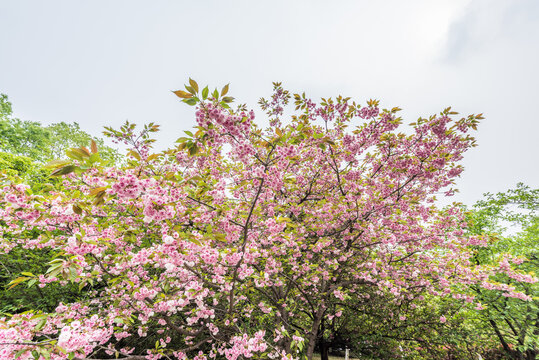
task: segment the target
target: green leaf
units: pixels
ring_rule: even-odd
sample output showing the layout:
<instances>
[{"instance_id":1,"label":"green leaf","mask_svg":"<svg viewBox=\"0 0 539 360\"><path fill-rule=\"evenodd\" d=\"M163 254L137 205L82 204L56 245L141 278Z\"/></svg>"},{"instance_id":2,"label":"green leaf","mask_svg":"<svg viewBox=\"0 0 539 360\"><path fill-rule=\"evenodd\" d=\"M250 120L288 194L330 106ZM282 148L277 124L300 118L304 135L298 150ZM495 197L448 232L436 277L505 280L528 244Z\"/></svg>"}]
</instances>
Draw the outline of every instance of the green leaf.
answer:
<instances>
[{"instance_id":1,"label":"green leaf","mask_svg":"<svg viewBox=\"0 0 539 360\"><path fill-rule=\"evenodd\" d=\"M225 97L222 99L225 103L229 103L233 102L234 98L235 97Z\"/></svg>"},{"instance_id":2,"label":"green leaf","mask_svg":"<svg viewBox=\"0 0 539 360\"><path fill-rule=\"evenodd\" d=\"M46 274L48 274L56 270L60 269L63 265L63 261L62 261L58 263L53 264L55 265L51 265L51 267L47 270Z\"/></svg>"},{"instance_id":3,"label":"green leaf","mask_svg":"<svg viewBox=\"0 0 539 360\"><path fill-rule=\"evenodd\" d=\"M129 150L128 153L128 155L130 155L134 157L135 159L140 160L141 160L140 154L137 152L133 150Z\"/></svg>"},{"instance_id":4,"label":"green leaf","mask_svg":"<svg viewBox=\"0 0 539 360\"><path fill-rule=\"evenodd\" d=\"M58 267L56 268L49 273L48 276L49 278L53 278L58 276L62 270L61 267Z\"/></svg>"},{"instance_id":5,"label":"green leaf","mask_svg":"<svg viewBox=\"0 0 539 360\"><path fill-rule=\"evenodd\" d=\"M77 278L78 276L77 269L75 267L71 267L69 268L70 272L70 279L73 283Z\"/></svg>"},{"instance_id":6,"label":"green leaf","mask_svg":"<svg viewBox=\"0 0 539 360\"><path fill-rule=\"evenodd\" d=\"M92 153L92 154L89 159L91 163L93 163L97 162L101 160L101 158L99 154L99 153L95 152L97 153Z\"/></svg>"},{"instance_id":7,"label":"green leaf","mask_svg":"<svg viewBox=\"0 0 539 360\"><path fill-rule=\"evenodd\" d=\"M28 351L28 349L22 349L18 351L15 354L15 359L18 359L20 356Z\"/></svg>"},{"instance_id":8,"label":"green leaf","mask_svg":"<svg viewBox=\"0 0 539 360\"><path fill-rule=\"evenodd\" d=\"M10 289L16 286L22 282L23 282L29 279L28 277L19 277L11 281L8 285L12 285L7 289Z\"/></svg>"},{"instance_id":9,"label":"green leaf","mask_svg":"<svg viewBox=\"0 0 539 360\"><path fill-rule=\"evenodd\" d=\"M184 99L183 102L185 102L187 104L191 106L196 105L197 101L195 98L191 98L189 99Z\"/></svg>"},{"instance_id":10,"label":"green leaf","mask_svg":"<svg viewBox=\"0 0 539 360\"><path fill-rule=\"evenodd\" d=\"M42 354L42 355L45 359L46 360L50 360L50 353L47 349L43 349L41 350Z\"/></svg>"},{"instance_id":11,"label":"green leaf","mask_svg":"<svg viewBox=\"0 0 539 360\"><path fill-rule=\"evenodd\" d=\"M47 321L47 320L48 319L44 318L40 320L35 327L36 332L37 331L40 331L45 325Z\"/></svg>"},{"instance_id":12,"label":"green leaf","mask_svg":"<svg viewBox=\"0 0 539 360\"><path fill-rule=\"evenodd\" d=\"M206 100L208 96L209 90L207 85L202 91L202 96L203 100Z\"/></svg>"},{"instance_id":13,"label":"green leaf","mask_svg":"<svg viewBox=\"0 0 539 360\"><path fill-rule=\"evenodd\" d=\"M78 152L72 150L74 149L70 149L66 150L66 155L70 158L75 160L79 160L79 161L83 160L83 156Z\"/></svg>"},{"instance_id":14,"label":"green leaf","mask_svg":"<svg viewBox=\"0 0 539 360\"><path fill-rule=\"evenodd\" d=\"M192 156L196 155L198 151L198 147L195 145L193 145L189 150L189 154Z\"/></svg>"},{"instance_id":15,"label":"green leaf","mask_svg":"<svg viewBox=\"0 0 539 360\"><path fill-rule=\"evenodd\" d=\"M56 159L54 160L53 160L44 165L44 168L48 168L46 169L52 168L56 168L69 164L69 161L65 160Z\"/></svg>"},{"instance_id":16,"label":"green leaf","mask_svg":"<svg viewBox=\"0 0 539 360\"><path fill-rule=\"evenodd\" d=\"M216 233L218 234L214 234L214 238L218 241L226 242L226 235L223 233Z\"/></svg>"},{"instance_id":17,"label":"green leaf","mask_svg":"<svg viewBox=\"0 0 539 360\"><path fill-rule=\"evenodd\" d=\"M54 171L49 175L52 176L59 176L68 174L76 170L77 168L76 166L72 165L67 165L69 166L65 166Z\"/></svg>"},{"instance_id":18,"label":"green leaf","mask_svg":"<svg viewBox=\"0 0 539 360\"><path fill-rule=\"evenodd\" d=\"M81 160L85 158L90 156L90 153L84 149L82 148L72 148L68 150L67 149L66 154L67 156L76 160Z\"/></svg>"}]
</instances>

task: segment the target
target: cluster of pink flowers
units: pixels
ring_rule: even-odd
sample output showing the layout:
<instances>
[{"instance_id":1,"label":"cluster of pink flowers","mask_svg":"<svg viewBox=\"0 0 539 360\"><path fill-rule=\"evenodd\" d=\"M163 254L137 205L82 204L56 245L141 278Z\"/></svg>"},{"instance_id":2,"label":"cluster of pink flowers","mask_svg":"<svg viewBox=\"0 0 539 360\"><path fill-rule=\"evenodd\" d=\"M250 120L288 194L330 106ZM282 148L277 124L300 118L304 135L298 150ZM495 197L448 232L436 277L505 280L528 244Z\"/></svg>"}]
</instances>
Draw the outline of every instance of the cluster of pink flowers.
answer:
<instances>
[{"instance_id":1,"label":"cluster of pink flowers","mask_svg":"<svg viewBox=\"0 0 539 360\"><path fill-rule=\"evenodd\" d=\"M144 187L137 177L133 174L126 174L126 175L118 177L116 182L112 184L110 189L110 193L118 195L122 199L134 199L138 197L144 191Z\"/></svg>"},{"instance_id":2,"label":"cluster of pink flowers","mask_svg":"<svg viewBox=\"0 0 539 360\"><path fill-rule=\"evenodd\" d=\"M227 360L235 360L240 357L251 358L257 353L264 352L268 347L264 338L266 332L262 330L257 332L251 337L246 334L242 336L236 336L231 339L230 343L231 347L229 348L220 349L219 353L227 358Z\"/></svg>"},{"instance_id":3,"label":"cluster of pink flowers","mask_svg":"<svg viewBox=\"0 0 539 360\"><path fill-rule=\"evenodd\" d=\"M363 119L367 119L374 118L379 115L379 108L377 107L364 107L357 110L357 116Z\"/></svg>"}]
</instances>

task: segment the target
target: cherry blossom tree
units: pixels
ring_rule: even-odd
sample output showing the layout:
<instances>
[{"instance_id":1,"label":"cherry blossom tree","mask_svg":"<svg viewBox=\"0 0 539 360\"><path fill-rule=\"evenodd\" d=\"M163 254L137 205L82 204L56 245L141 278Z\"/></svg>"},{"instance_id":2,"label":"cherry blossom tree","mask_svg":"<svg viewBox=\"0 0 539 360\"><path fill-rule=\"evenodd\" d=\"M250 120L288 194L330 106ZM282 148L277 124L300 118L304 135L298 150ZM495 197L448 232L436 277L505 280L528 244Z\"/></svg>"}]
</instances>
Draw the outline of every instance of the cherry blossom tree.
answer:
<instances>
[{"instance_id":1,"label":"cherry blossom tree","mask_svg":"<svg viewBox=\"0 0 539 360\"><path fill-rule=\"evenodd\" d=\"M7 253L16 248L55 250L45 275L22 272L10 285L44 287L51 283L77 284L81 295L74 303L59 303L53 313L29 312L0 318L0 359L115 359L291 358L303 355L311 359L324 322L353 312L352 302L368 303L371 294L388 299L395 306L420 303L425 296L448 297L474 302L466 288L473 284L498 290L511 297L528 298L508 285L489 281L496 267L475 265L470 260L470 246L486 245L484 238L463 236L464 217L456 206L440 210L435 206L436 196L451 196L453 180L463 171L458 163L475 141L467 132L476 127L480 114L454 120L451 109L413 123L406 133L400 132L399 108L380 110L378 101L371 100L363 107L347 98L324 99L318 104L300 94L291 95L276 82L272 98L259 101L271 124L263 130L254 123L255 113L242 106L232 110L227 86L212 93L191 80L185 91L174 92L187 104L196 106L196 130L179 139L173 149L153 154L151 135L159 126L151 123L138 132L133 124L126 123L119 131L107 127L107 135L130 146L128 165L119 168L103 166L96 146L68 150L69 159L51 162L52 176L62 176L62 184L37 195L22 183L5 182L0 193L2 215L0 248ZM535 279L504 266L504 272L530 282ZM285 108L292 99L296 110L285 119ZM399 313L387 313L388 320L404 321Z\"/></svg>"}]
</instances>

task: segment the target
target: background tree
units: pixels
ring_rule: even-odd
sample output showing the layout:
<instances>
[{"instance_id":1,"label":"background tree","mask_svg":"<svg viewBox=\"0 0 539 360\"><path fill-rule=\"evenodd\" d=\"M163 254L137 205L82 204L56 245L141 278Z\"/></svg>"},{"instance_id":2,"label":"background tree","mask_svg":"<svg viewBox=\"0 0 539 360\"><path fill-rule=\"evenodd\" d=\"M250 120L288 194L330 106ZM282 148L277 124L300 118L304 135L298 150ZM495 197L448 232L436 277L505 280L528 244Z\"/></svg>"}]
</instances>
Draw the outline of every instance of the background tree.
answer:
<instances>
[{"instance_id":1,"label":"background tree","mask_svg":"<svg viewBox=\"0 0 539 360\"><path fill-rule=\"evenodd\" d=\"M490 247L478 248L474 258L477 263L492 265L497 264L501 254L511 254L511 258L502 262L501 266L507 268L514 266L529 276L539 273L539 189L534 189L519 183L515 188L502 193L485 195L485 199L475 204L469 215L471 225L468 230L474 234L482 234L490 239ZM533 301L524 301L505 296L497 290L474 287L483 308L478 314L489 324L492 335L498 339L504 350L513 359L536 359L539 352L539 287L537 283L531 283L522 275L511 276L498 275L495 280L530 296Z\"/></svg>"},{"instance_id":2,"label":"background tree","mask_svg":"<svg viewBox=\"0 0 539 360\"><path fill-rule=\"evenodd\" d=\"M89 147L92 141L94 141L99 149L100 156L105 160L109 160L115 163L121 160L121 157L118 150L105 145L103 138L97 138L90 135L81 129L78 123L69 123L61 122L49 125L45 128L50 132L50 148L51 158L56 159L64 157L67 150L71 148Z\"/></svg>"},{"instance_id":3,"label":"background tree","mask_svg":"<svg viewBox=\"0 0 539 360\"><path fill-rule=\"evenodd\" d=\"M22 121L12 117L12 104L8 101L8 97L4 94L0 94L0 150L15 155L25 156L40 161L48 160L50 141L50 133L43 127L39 123L30 121Z\"/></svg>"},{"instance_id":4,"label":"background tree","mask_svg":"<svg viewBox=\"0 0 539 360\"><path fill-rule=\"evenodd\" d=\"M94 137L80 129L79 124L75 123L70 124L62 122L44 126L37 122L31 121L24 121L13 117L12 110L12 105L5 94L0 94L0 151L15 155L28 157L38 162L43 163L53 159L65 156L65 151L71 148L86 147L90 146L92 140L99 146L101 155L103 159L115 162L121 159L117 150L105 145L103 139Z\"/></svg>"}]
</instances>

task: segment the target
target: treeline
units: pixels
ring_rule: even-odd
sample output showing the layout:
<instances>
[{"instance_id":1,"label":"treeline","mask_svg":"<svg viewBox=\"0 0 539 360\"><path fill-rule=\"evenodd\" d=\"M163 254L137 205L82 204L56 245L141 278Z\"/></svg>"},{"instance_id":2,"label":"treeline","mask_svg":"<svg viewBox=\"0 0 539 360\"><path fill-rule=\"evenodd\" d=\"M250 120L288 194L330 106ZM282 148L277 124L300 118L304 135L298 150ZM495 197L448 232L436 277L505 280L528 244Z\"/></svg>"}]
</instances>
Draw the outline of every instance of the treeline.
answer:
<instances>
[{"instance_id":1,"label":"treeline","mask_svg":"<svg viewBox=\"0 0 539 360\"><path fill-rule=\"evenodd\" d=\"M93 139L99 147L101 157L114 163L121 159L119 152L115 149L105 145L102 138L92 136L80 128L79 124L75 122L71 123L60 122L45 126L38 122L18 119L13 116L12 105L5 94L0 94L0 161L4 170L8 169L19 174L31 172L50 160L65 157L66 150L83 146L87 147Z\"/></svg>"}]
</instances>

